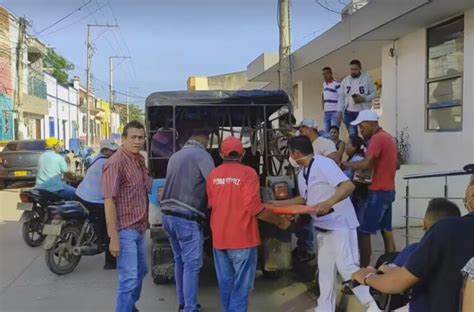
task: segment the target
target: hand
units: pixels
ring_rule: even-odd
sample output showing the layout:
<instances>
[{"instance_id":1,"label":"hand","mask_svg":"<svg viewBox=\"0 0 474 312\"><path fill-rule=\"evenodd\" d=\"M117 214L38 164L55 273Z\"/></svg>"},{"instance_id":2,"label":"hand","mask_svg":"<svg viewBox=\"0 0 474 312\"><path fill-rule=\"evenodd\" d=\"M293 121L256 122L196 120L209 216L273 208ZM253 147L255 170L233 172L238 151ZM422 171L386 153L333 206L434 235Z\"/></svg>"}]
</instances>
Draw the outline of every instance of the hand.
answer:
<instances>
[{"instance_id":1,"label":"hand","mask_svg":"<svg viewBox=\"0 0 474 312\"><path fill-rule=\"evenodd\" d=\"M280 216L280 220L277 225L281 230L284 230L288 229L291 224L291 222L294 218L291 216Z\"/></svg>"},{"instance_id":2,"label":"hand","mask_svg":"<svg viewBox=\"0 0 474 312\"><path fill-rule=\"evenodd\" d=\"M368 274L372 273L376 273L376 272L375 268L368 266L370 267L365 268L361 268L361 269L352 274L352 280L358 281L357 282L361 285L366 285L365 283L365 279Z\"/></svg>"},{"instance_id":3,"label":"hand","mask_svg":"<svg viewBox=\"0 0 474 312\"><path fill-rule=\"evenodd\" d=\"M343 170L350 169L349 162L347 161L342 161L341 163L341 167Z\"/></svg>"},{"instance_id":4,"label":"hand","mask_svg":"<svg viewBox=\"0 0 474 312\"><path fill-rule=\"evenodd\" d=\"M342 112L338 111L336 114L336 122L337 124L341 124L342 120Z\"/></svg>"},{"instance_id":5,"label":"hand","mask_svg":"<svg viewBox=\"0 0 474 312\"><path fill-rule=\"evenodd\" d=\"M359 104L360 103L364 102L365 100L365 98L364 97L360 95L355 95L357 96L353 97L355 103Z\"/></svg>"},{"instance_id":6,"label":"hand","mask_svg":"<svg viewBox=\"0 0 474 312\"><path fill-rule=\"evenodd\" d=\"M114 238L113 240L112 238L110 239L109 250L112 256L116 258L119 256L120 252L120 242L118 238Z\"/></svg>"},{"instance_id":7,"label":"hand","mask_svg":"<svg viewBox=\"0 0 474 312\"><path fill-rule=\"evenodd\" d=\"M316 215L321 216L326 214L333 208L333 204L329 201L328 200L320 203L315 206L314 207Z\"/></svg>"},{"instance_id":8,"label":"hand","mask_svg":"<svg viewBox=\"0 0 474 312\"><path fill-rule=\"evenodd\" d=\"M384 264L382 265L378 268L378 271L380 271L384 273L386 273L394 269L394 268Z\"/></svg>"}]
</instances>

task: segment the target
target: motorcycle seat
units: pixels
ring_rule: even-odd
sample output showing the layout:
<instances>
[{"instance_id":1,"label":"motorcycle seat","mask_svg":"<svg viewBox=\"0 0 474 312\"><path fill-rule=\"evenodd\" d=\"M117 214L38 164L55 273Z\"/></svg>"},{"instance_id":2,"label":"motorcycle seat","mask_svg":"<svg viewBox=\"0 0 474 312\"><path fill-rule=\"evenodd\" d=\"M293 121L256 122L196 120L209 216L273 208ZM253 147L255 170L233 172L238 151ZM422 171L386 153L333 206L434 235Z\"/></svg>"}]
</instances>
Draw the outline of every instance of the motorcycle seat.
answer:
<instances>
[{"instance_id":1,"label":"motorcycle seat","mask_svg":"<svg viewBox=\"0 0 474 312\"><path fill-rule=\"evenodd\" d=\"M38 189L34 188L23 192L38 200L46 201L51 202L56 202L63 201L63 200L60 196L55 193L42 189Z\"/></svg>"},{"instance_id":2,"label":"motorcycle seat","mask_svg":"<svg viewBox=\"0 0 474 312\"><path fill-rule=\"evenodd\" d=\"M89 210L81 203L77 201L66 201L61 203L50 205L49 204L48 208L52 209L54 214L56 214L60 215L64 217L78 218L83 217L88 217L89 215Z\"/></svg>"}]
</instances>

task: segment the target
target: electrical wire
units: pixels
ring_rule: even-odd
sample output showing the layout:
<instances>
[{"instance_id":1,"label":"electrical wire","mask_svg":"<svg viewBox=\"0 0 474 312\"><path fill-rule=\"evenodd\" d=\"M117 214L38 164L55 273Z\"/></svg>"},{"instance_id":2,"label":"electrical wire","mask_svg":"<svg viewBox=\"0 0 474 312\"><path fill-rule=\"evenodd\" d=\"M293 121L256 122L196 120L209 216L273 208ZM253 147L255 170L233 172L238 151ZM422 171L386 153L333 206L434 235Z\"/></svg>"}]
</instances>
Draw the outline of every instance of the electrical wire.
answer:
<instances>
[{"instance_id":1,"label":"electrical wire","mask_svg":"<svg viewBox=\"0 0 474 312\"><path fill-rule=\"evenodd\" d=\"M43 29L34 35L38 35L51 28L63 21L77 12L78 12L83 8L89 4L92 0L88 0L87 2L82 5L78 8L68 14L55 22L52 24Z\"/></svg>"}]
</instances>

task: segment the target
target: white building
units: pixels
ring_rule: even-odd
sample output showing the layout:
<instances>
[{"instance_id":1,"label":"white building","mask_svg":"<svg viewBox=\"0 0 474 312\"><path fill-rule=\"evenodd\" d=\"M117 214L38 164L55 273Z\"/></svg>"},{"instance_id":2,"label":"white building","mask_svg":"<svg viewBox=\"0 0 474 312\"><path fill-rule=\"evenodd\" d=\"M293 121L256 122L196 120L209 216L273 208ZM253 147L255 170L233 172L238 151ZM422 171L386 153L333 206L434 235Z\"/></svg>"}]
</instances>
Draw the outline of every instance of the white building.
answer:
<instances>
[{"instance_id":1,"label":"white building","mask_svg":"<svg viewBox=\"0 0 474 312\"><path fill-rule=\"evenodd\" d=\"M375 80L382 83L379 112L382 126L395 136L403 132L408 134L409 150L408 164L403 166L397 175L397 199L394 210L394 224L404 225L405 201L405 183L401 178L406 174L410 174L460 169L465 165L474 161L474 0L422 0L400 1L372 0L358 10L347 15L336 25L292 54L295 112L296 118L311 117L322 123L323 116L321 99L322 83L321 69L329 65L339 80L349 73L349 63L353 58L362 61L363 70L368 71ZM246 71L250 81L268 82L266 89L278 89L278 62L273 55L264 54L251 63ZM424 180L411 183L410 196L443 196L443 180ZM461 197L465 189L467 177L449 178L449 196ZM426 200L411 200L411 206L416 208L410 215L423 216L426 206Z\"/></svg>"},{"instance_id":2,"label":"white building","mask_svg":"<svg viewBox=\"0 0 474 312\"><path fill-rule=\"evenodd\" d=\"M49 109L49 113L48 118L45 118L44 127L45 131L44 136L45 138L52 137L56 137L64 141L66 148L69 148L70 139L79 139L79 116L78 101L79 97L78 90L72 86L59 84L55 78L49 74L45 73L44 76L44 80L47 86L47 97Z\"/></svg>"}]
</instances>

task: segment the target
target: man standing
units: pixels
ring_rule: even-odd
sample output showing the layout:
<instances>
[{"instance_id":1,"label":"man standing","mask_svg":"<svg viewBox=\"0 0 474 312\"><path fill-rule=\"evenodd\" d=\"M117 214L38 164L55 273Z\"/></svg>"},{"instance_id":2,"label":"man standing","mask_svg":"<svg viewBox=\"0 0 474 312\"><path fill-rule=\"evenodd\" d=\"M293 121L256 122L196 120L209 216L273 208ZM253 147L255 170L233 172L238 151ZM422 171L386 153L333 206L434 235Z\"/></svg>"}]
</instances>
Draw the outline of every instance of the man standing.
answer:
<instances>
[{"instance_id":1,"label":"man standing","mask_svg":"<svg viewBox=\"0 0 474 312\"><path fill-rule=\"evenodd\" d=\"M350 70L351 74L342 81L339 96L340 98L338 103L339 105L338 111L344 111L344 122L349 133L349 136L358 135L357 127L349 124L356 119L360 111L371 109L373 101L377 95L374 84L371 77L367 74L361 72L361 62L358 60L352 60L350 63Z\"/></svg>"},{"instance_id":2,"label":"man standing","mask_svg":"<svg viewBox=\"0 0 474 312\"><path fill-rule=\"evenodd\" d=\"M209 199L209 205L212 210L211 217L211 227L213 235L214 260L220 291L222 304L225 312L247 312L249 294L253 287L257 264L257 248L261 243L257 219L261 219L274 224L285 230L291 223L286 219L273 214L263 206L260 197L260 187L258 175L253 168L243 165L241 161L245 153L242 143L237 137L230 136L223 141L221 147L221 155L224 160L223 164L210 173L207 184L207 191Z\"/></svg>"},{"instance_id":3,"label":"man standing","mask_svg":"<svg viewBox=\"0 0 474 312\"><path fill-rule=\"evenodd\" d=\"M314 252L315 247L314 236L314 230L311 224L311 217L308 215L301 215L297 217L295 227L295 234L298 238L297 243L297 247L294 253L295 255L295 259L302 263L311 260L315 257ZM312 143L314 154L328 157L337 162L338 156L334 142L319 135L318 126L315 120L311 119L305 119L295 128L299 130L300 134L309 138Z\"/></svg>"},{"instance_id":4,"label":"man standing","mask_svg":"<svg viewBox=\"0 0 474 312\"><path fill-rule=\"evenodd\" d=\"M175 260L175 277L179 303L179 311L191 312L200 311L200 306L197 300L199 281L199 274L203 260L203 246L204 240L202 226L206 218L207 203L206 190L206 181L209 174L215 166L212 157L206 150L209 143L210 130L204 129L194 129L191 137L180 151L176 152L170 159L168 163L165 186L160 204L163 215L163 226L169 237Z\"/></svg>"},{"instance_id":5,"label":"man standing","mask_svg":"<svg viewBox=\"0 0 474 312\"><path fill-rule=\"evenodd\" d=\"M88 169L84 178L76 190L76 195L80 201L84 204L94 218L99 221L98 228L99 232L98 235L103 243L108 246L110 242L107 233L105 216L104 197L102 190L102 178L103 170L108 158L110 157L118 150L119 146L110 140L102 140L100 143L100 152L93 160ZM116 259L110 254L110 250L107 249L105 256L105 261L104 270L116 269Z\"/></svg>"},{"instance_id":6,"label":"man standing","mask_svg":"<svg viewBox=\"0 0 474 312\"><path fill-rule=\"evenodd\" d=\"M362 267L369 265L371 254L371 236L380 230L383 235L386 253L394 252L396 248L392 232L392 204L395 199L395 177L396 171L399 167L398 156L398 149L394 138L380 127L378 123L378 116L374 111L368 110L360 112L356 120L351 123L354 126L359 126L361 132L364 138L370 141L365 159L357 162L344 163L345 167L352 170L369 169L373 170L372 184L369 187L369 192L367 202L359 230L360 234L361 260Z\"/></svg>"},{"instance_id":7,"label":"man standing","mask_svg":"<svg viewBox=\"0 0 474 312\"><path fill-rule=\"evenodd\" d=\"M313 149L310 141L304 136L299 136L292 139L290 143L290 158L304 169L298 173L298 182L300 197L279 202L279 204L300 204L313 207L315 212L311 214L313 224L317 230L319 279L320 294L315 312L333 312L336 308L336 269L344 280L350 280L351 274L359 270L359 257L356 228L359 224L352 204L349 197L355 188L354 184L349 180L336 163L325 157L313 154ZM364 306L375 309L375 303L369 293L368 287L355 287L353 292Z\"/></svg>"},{"instance_id":8,"label":"man standing","mask_svg":"<svg viewBox=\"0 0 474 312\"><path fill-rule=\"evenodd\" d=\"M56 138L48 138L45 143L47 150L40 155L38 162L38 168L35 188L44 190L55 193L60 197L66 200L70 200L74 199L76 189L62 181L62 175L71 180L75 180L76 178L74 174L70 172L68 166L64 157L59 154L64 143Z\"/></svg>"},{"instance_id":9,"label":"man standing","mask_svg":"<svg viewBox=\"0 0 474 312\"><path fill-rule=\"evenodd\" d=\"M116 312L134 312L138 311L135 305L140 297L143 279L147 273L145 233L149 226L148 221L148 195L151 191L152 180L148 175L144 157L140 154L145 142L145 132L144 127L139 121L131 121L124 128L122 136L122 147L113 155L109 159L104 167L102 186L105 199L105 211L108 234L110 238L110 253L117 258L118 282Z\"/></svg>"},{"instance_id":10,"label":"man standing","mask_svg":"<svg viewBox=\"0 0 474 312\"><path fill-rule=\"evenodd\" d=\"M323 87L323 97L324 119L324 130L326 135L329 134L331 127L337 126L339 129L342 118L342 110L338 111L339 108L343 107L343 104L337 104L341 100L339 96L339 90L341 85L339 81L334 80L332 70L330 67L324 67L322 70L323 80L324 78Z\"/></svg>"}]
</instances>

